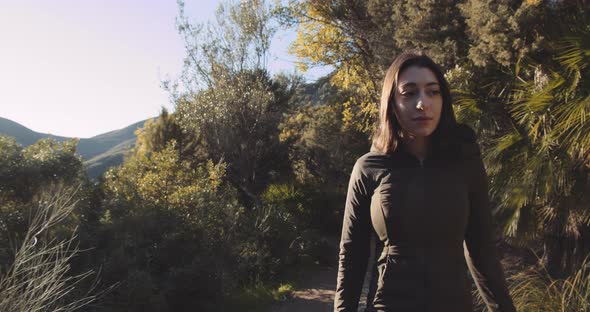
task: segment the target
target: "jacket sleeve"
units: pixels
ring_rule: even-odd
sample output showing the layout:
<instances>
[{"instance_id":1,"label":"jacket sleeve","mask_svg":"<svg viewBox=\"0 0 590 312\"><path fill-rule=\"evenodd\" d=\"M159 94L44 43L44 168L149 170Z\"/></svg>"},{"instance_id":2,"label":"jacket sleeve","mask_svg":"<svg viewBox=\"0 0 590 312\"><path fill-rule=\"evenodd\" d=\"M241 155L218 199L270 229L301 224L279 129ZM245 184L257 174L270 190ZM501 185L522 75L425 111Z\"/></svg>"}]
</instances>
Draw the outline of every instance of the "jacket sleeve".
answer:
<instances>
[{"instance_id":1,"label":"jacket sleeve","mask_svg":"<svg viewBox=\"0 0 590 312\"><path fill-rule=\"evenodd\" d=\"M488 181L478 145L475 140L475 133L470 144L471 156L467 162L469 163L468 170L470 177L469 190L470 212L465 237L465 258L471 274L474 279L479 292L490 311L505 312L514 312L515 308L506 285L504 274L497 255L492 225L492 218L488 192Z\"/></svg>"},{"instance_id":2,"label":"jacket sleeve","mask_svg":"<svg viewBox=\"0 0 590 312\"><path fill-rule=\"evenodd\" d=\"M340 311L355 312L357 311L365 274L366 272L369 254L371 226L370 217L370 202L374 187L370 177L367 174L363 167L362 157L355 164L350 177L345 205L340 246L338 275L334 306L334 311Z\"/></svg>"}]
</instances>

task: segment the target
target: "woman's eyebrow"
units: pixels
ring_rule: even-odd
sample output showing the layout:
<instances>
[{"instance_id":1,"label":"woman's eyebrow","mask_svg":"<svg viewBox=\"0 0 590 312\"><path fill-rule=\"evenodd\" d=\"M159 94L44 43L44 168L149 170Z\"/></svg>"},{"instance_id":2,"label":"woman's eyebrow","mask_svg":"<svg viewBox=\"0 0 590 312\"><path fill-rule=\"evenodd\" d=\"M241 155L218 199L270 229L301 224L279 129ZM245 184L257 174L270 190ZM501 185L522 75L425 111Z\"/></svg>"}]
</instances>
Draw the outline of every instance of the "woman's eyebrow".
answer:
<instances>
[{"instance_id":1,"label":"woman's eyebrow","mask_svg":"<svg viewBox=\"0 0 590 312\"><path fill-rule=\"evenodd\" d=\"M417 85L416 83L412 82L408 82L400 85L400 88L412 87L416 87ZM433 86L437 86L440 84L437 82L432 81L434 82L430 82L425 85L426 87Z\"/></svg>"},{"instance_id":2,"label":"woman's eyebrow","mask_svg":"<svg viewBox=\"0 0 590 312\"><path fill-rule=\"evenodd\" d=\"M400 86L400 88L412 87L416 87L417 85L416 83L412 82L408 82L406 83L402 83Z\"/></svg>"}]
</instances>

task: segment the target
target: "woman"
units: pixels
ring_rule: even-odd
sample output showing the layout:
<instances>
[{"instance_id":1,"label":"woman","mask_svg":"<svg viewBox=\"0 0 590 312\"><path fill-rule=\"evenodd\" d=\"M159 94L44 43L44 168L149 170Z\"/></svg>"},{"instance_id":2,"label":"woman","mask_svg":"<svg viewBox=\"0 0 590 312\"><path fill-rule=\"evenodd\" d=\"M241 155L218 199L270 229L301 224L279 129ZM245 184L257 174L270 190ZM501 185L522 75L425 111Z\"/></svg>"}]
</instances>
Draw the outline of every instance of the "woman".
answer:
<instances>
[{"instance_id":1,"label":"woman","mask_svg":"<svg viewBox=\"0 0 590 312\"><path fill-rule=\"evenodd\" d=\"M374 230L384 246L378 261L377 289L372 303L376 311L415 312L435 311L464 312L473 311L467 266L489 310L507 312L515 310L507 289L502 269L496 255L488 194L487 178L473 130L455 121L448 85L439 67L428 57L417 53L406 52L395 59L386 74L382 93L379 126L373 138L372 151L357 159L351 174L345 208L340 247L340 257L334 310L356 312L367 265L370 235Z\"/></svg>"}]
</instances>

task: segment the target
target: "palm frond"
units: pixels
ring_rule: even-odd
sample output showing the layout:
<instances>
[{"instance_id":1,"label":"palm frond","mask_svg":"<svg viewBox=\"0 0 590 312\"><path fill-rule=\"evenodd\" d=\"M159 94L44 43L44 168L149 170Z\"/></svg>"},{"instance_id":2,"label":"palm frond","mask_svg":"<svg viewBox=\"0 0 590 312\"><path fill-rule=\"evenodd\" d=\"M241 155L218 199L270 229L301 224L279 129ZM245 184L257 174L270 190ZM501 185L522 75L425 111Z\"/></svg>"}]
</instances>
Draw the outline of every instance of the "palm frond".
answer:
<instances>
[{"instance_id":1,"label":"palm frond","mask_svg":"<svg viewBox=\"0 0 590 312\"><path fill-rule=\"evenodd\" d=\"M571 72L580 71L584 70L589 64L588 60L590 59L590 43L589 45L590 32L581 30L579 34L567 36L556 44L558 55L555 59L556 60Z\"/></svg>"},{"instance_id":2,"label":"palm frond","mask_svg":"<svg viewBox=\"0 0 590 312\"><path fill-rule=\"evenodd\" d=\"M575 156L582 157L590 148L590 95L577 101L573 101L566 105L561 105L556 108L555 112L556 124L555 129L562 144Z\"/></svg>"},{"instance_id":3,"label":"palm frond","mask_svg":"<svg viewBox=\"0 0 590 312\"><path fill-rule=\"evenodd\" d=\"M540 89L533 82L529 82L521 84L514 90L513 99L510 103L509 111L514 119L521 125L527 126L529 129L532 128L535 121L539 119L539 115L546 114L551 108L554 103L555 94L565 82L565 81L559 74L553 73L548 83Z\"/></svg>"}]
</instances>

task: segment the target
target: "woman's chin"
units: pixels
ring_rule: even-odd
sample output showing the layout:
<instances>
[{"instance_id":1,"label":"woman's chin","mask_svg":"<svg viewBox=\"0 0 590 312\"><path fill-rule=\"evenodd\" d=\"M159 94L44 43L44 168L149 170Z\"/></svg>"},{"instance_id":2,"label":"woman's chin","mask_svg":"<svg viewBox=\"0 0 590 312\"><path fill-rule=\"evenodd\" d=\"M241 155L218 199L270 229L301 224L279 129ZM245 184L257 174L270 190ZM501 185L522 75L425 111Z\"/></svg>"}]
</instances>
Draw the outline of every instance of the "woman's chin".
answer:
<instances>
[{"instance_id":1,"label":"woman's chin","mask_svg":"<svg viewBox=\"0 0 590 312\"><path fill-rule=\"evenodd\" d=\"M427 137L431 135L434 131L434 129L420 128L416 129L412 129L412 131L409 131L410 137L413 138Z\"/></svg>"}]
</instances>

